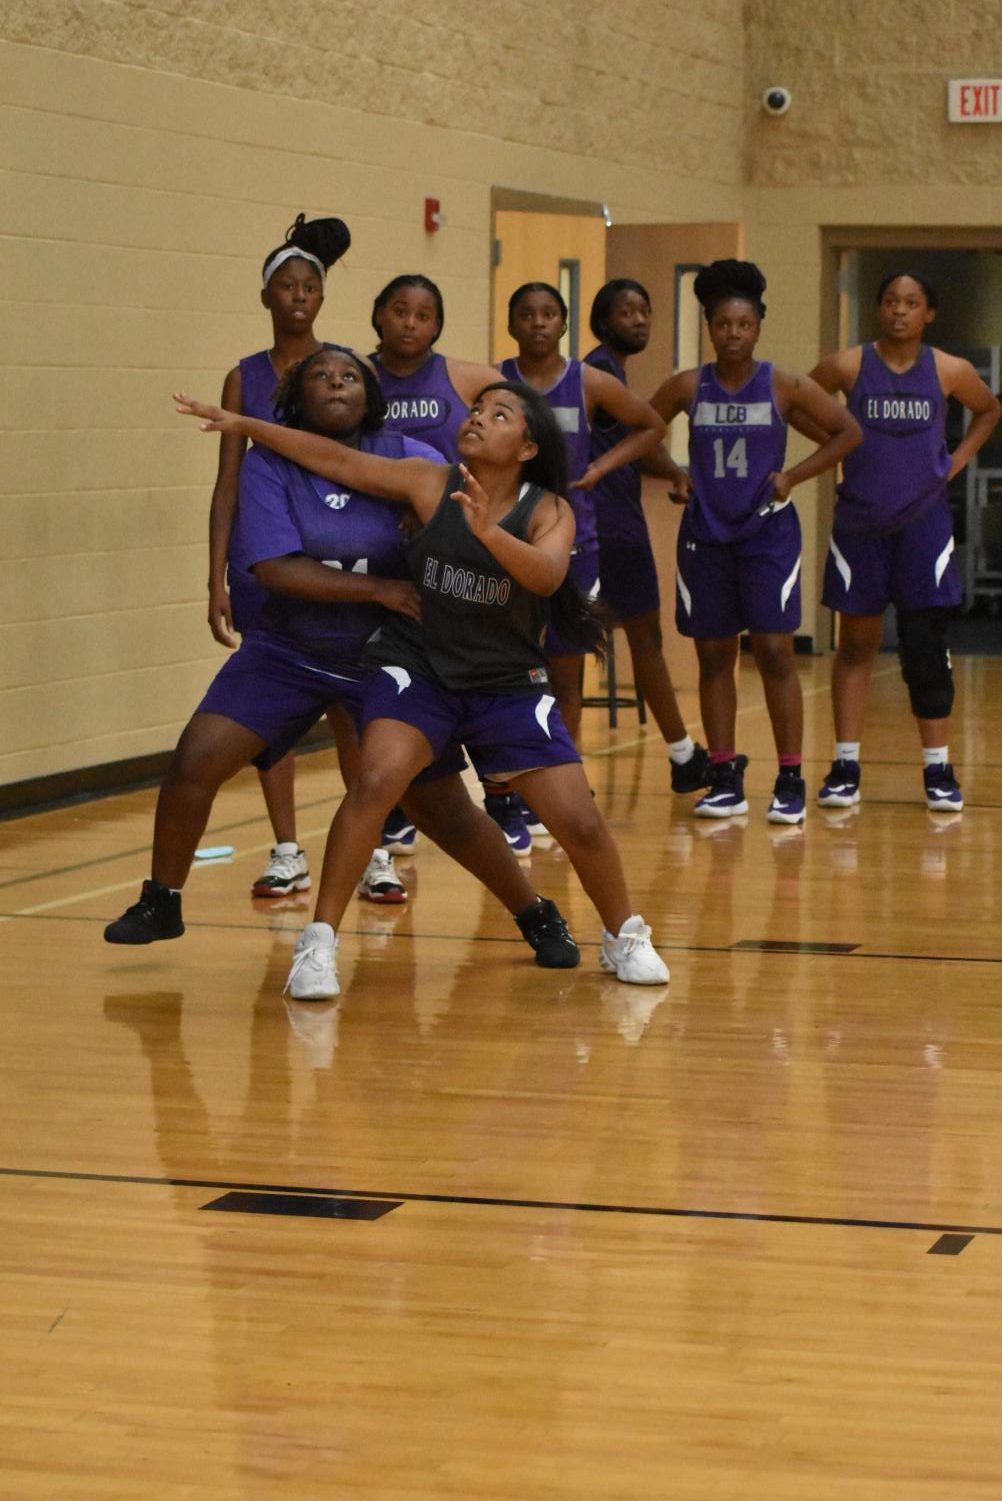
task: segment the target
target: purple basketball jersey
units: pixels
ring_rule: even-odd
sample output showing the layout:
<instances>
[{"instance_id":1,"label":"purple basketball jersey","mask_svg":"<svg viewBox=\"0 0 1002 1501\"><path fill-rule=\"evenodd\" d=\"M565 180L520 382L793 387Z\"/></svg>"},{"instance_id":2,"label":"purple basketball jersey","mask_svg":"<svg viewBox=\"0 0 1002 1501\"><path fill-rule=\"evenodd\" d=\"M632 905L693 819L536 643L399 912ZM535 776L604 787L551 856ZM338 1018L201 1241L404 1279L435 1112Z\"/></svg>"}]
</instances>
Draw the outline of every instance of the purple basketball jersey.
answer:
<instances>
[{"instance_id":1,"label":"purple basketball jersey","mask_svg":"<svg viewBox=\"0 0 1002 1501\"><path fill-rule=\"evenodd\" d=\"M846 404L863 429L864 443L843 461L843 479L838 490L836 521L841 529L874 535L901 529L934 508L945 494L950 459L945 440L946 400L942 394L932 349L923 345L913 367L899 374L888 367L871 344L863 346L860 370Z\"/></svg>"},{"instance_id":2,"label":"purple basketball jersey","mask_svg":"<svg viewBox=\"0 0 1002 1501\"><path fill-rule=\"evenodd\" d=\"M263 447L254 447L245 455L240 474L240 500L232 547L239 566L248 571L256 563L289 555L304 554L332 568L390 578L408 578L404 539L400 530L401 506L319 477ZM266 601L259 630L274 640L300 649L317 659L357 665L363 645L381 623L386 612L377 603L337 604L292 597L261 589ZM362 435L360 449L392 458L415 456L438 459L434 451L393 431Z\"/></svg>"},{"instance_id":3,"label":"purple basketball jersey","mask_svg":"<svg viewBox=\"0 0 1002 1501\"><path fill-rule=\"evenodd\" d=\"M597 529L594 503L589 493L575 489L573 482L583 474L588 466L591 438L583 387L583 372L580 360L568 359L558 380L548 390L539 392L552 408L565 438L570 486L567 498L574 512L576 524L575 551L593 551L597 546ZM528 384L515 358L503 360L499 368L504 379Z\"/></svg>"},{"instance_id":4,"label":"purple basketball jersey","mask_svg":"<svg viewBox=\"0 0 1002 1501\"><path fill-rule=\"evenodd\" d=\"M603 477L591 492L595 509L600 545L649 547L649 535L642 504L641 463L637 461L622 466ZM600 409L593 414L590 442L590 460L595 461L633 432L628 426ZM585 357L585 363L616 378L625 386L628 382L625 368L604 345L600 345Z\"/></svg>"},{"instance_id":5,"label":"purple basketball jersey","mask_svg":"<svg viewBox=\"0 0 1002 1501\"><path fill-rule=\"evenodd\" d=\"M386 426L430 445L451 463L458 462L456 439L469 410L456 392L449 377L446 358L433 352L421 368L408 376L397 376L385 369L376 353L370 357L377 372L388 407Z\"/></svg>"},{"instance_id":6,"label":"purple basketball jersey","mask_svg":"<svg viewBox=\"0 0 1002 1501\"><path fill-rule=\"evenodd\" d=\"M277 420L275 413L275 396L279 380L272 363L269 351L263 350L240 360L239 365L241 381L241 410L244 415L272 422Z\"/></svg>"},{"instance_id":7,"label":"purple basketball jersey","mask_svg":"<svg viewBox=\"0 0 1002 1501\"><path fill-rule=\"evenodd\" d=\"M689 449L693 495L688 506L689 529L693 537L704 542L729 542L755 535L765 520L757 512L772 496L771 473L783 470L788 430L773 397L773 364L762 361L744 386L734 393L720 384L713 363L702 366L689 415L690 426Z\"/></svg>"}]
</instances>

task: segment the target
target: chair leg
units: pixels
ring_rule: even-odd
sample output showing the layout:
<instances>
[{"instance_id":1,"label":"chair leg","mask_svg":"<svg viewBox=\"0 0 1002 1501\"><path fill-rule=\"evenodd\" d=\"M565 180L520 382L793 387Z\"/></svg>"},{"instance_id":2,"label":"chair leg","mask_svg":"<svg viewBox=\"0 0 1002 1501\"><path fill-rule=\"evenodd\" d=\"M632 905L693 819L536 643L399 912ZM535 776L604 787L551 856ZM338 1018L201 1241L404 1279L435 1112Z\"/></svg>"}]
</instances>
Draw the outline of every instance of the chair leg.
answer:
<instances>
[{"instance_id":1,"label":"chair leg","mask_svg":"<svg viewBox=\"0 0 1002 1501\"><path fill-rule=\"evenodd\" d=\"M609 727L616 728L618 724L618 703L614 635L614 630L608 630L605 637L608 713Z\"/></svg>"}]
</instances>

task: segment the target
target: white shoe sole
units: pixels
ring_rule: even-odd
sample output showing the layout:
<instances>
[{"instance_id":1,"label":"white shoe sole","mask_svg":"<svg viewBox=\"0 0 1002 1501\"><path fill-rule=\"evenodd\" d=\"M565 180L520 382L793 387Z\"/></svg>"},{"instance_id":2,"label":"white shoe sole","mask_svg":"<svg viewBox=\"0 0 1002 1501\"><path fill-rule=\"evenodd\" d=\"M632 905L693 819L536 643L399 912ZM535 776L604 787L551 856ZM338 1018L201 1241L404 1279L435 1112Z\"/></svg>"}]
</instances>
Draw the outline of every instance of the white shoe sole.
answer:
<instances>
[{"instance_id":1,"label":"white shoe sole","mask_svg":"<svg viewBox=\"0 0 1002 1501\"><path fill-rule=\"evenodd\" d=\"M650 974L645 977L633 976L621 972L620 968L600 949L600 968L605 972L615 976L620 983L643 985L664 985L670 982L670 971L665 964L664 969L664 974ZM628 968L624 964L623 969Z\"/></svg>"},{"instance_id":2,"label":"white shoe sole","mask_svg":"<svg viewBox=\"0 0 1002 1501\"><path fill-rule=\"evenodd\" d=\"M818 806L825 808L845 808L858 805L861 800L858 788L853 794L839 794L824 796L819 793L817 800Z\"/></svg>"},{"instance_id":3,"label":"white shoe sole","mask_svg":"<svg viewBox=\"0 0 1002 1501\"><path fill-rule=\"evenodd\" d=\"M289 987L288 994L295 1000L303 1001L332 999L340 995L340 987L335 977L332 981L320 981L300 986L295 982Z\"/></svg>"},{"instance_id":4,"label":"white shoe sole","mask_svg":"<svg viewBox=\"0 0 1002 1501\"><path fill-rule=\"evenodd\" d=\"M774 824L796 825L804 822L805 818L805 811L794 814L784 812L780 810L770 808L767 814L767 822Z\"/></svg>"},{"instance_id":5,"label":"white shoe sole","mask_svg":"<svg viewBox=\"0 0 1002 1501\"><path fill-rule=\"evenodd\" d=\"M407 899L407 891L394 889L386 893L369 892L364 886L359 886L356 891L359 897L381 905L403 905Z\"/></svg>"},{"instance_id":6,"label":"white shoe sole","mask_svg":"<svg viewBox=\"0 0 1002 1501\"><path fill-rule=\"evenodd\" d=\"M934 813L944 813L948 814L963 811L963 802L942 800L935 801L927 799L927 810Z\"/></svg>"},{"instance_id":7,"label":"white shoe sole","mask_svg":"<svg viewBox=\"0 0 1002 1501\"><path fill-rule=\"evenodd\" d=\"M307 874L294 880L290 883L280 886L261 886L256 882L252 887L251 892L254 897L273 897L286 896L293 893L310 889L312 884L310 876Z\"/></svg>"},{"instance_id":8,"label":"white shoe sole","mask_svg":"<svg viewBox=\"0 0 1002 1501\"><path fill-rule=\"evenodd\" d=\"M721 819L746 814L749 810L749 805L746 799L739 803L728 807L715 807L704 805L695 806L694 813L696 817Z\"/></svg>"}]
</instances>

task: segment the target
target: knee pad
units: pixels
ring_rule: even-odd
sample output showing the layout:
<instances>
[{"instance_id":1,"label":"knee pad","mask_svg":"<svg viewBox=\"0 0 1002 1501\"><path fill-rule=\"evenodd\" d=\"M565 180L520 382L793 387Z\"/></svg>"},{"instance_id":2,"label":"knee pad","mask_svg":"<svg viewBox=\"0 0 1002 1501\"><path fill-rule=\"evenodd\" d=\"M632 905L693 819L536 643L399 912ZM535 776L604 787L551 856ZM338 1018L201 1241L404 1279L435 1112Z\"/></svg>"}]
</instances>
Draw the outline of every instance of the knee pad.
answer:
<instances>
[{"instance_id":1,"label":"knee pad","mask_svg":"<svg viewBox=\"0 0 1002 1501\"><path fill-rule=\"evenodd\" d=\"M898 610L899 656L902 676L908 688L913 712L916 717L924 719L940 719L950 716L954 699L954 686L950 655L946 639L949 611L937 607L924 610Z\"/></svg>"}]
</instances>

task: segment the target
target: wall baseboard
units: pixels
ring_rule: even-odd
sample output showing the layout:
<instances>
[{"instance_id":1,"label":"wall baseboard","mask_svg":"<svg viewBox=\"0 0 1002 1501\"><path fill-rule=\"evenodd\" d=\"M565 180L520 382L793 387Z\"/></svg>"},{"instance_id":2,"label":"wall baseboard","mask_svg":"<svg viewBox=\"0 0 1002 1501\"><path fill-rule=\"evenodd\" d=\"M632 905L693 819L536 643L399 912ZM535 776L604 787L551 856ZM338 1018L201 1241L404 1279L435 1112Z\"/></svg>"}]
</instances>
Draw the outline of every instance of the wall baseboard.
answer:
<instances>
[{"instance_id":1,"label":"wall baseboard","mask_svg":"<svg viewBox=\"0 0 1002 1501\"><path fill-rule=\"evenodd\" d=\"M166 751L29 779L0 787L0 821L11 820L158 785L162 781L174 752ZM316 726L298 745L297 755L334 746L333 738L325 724Z\"/></svg>"}]
</instances>

